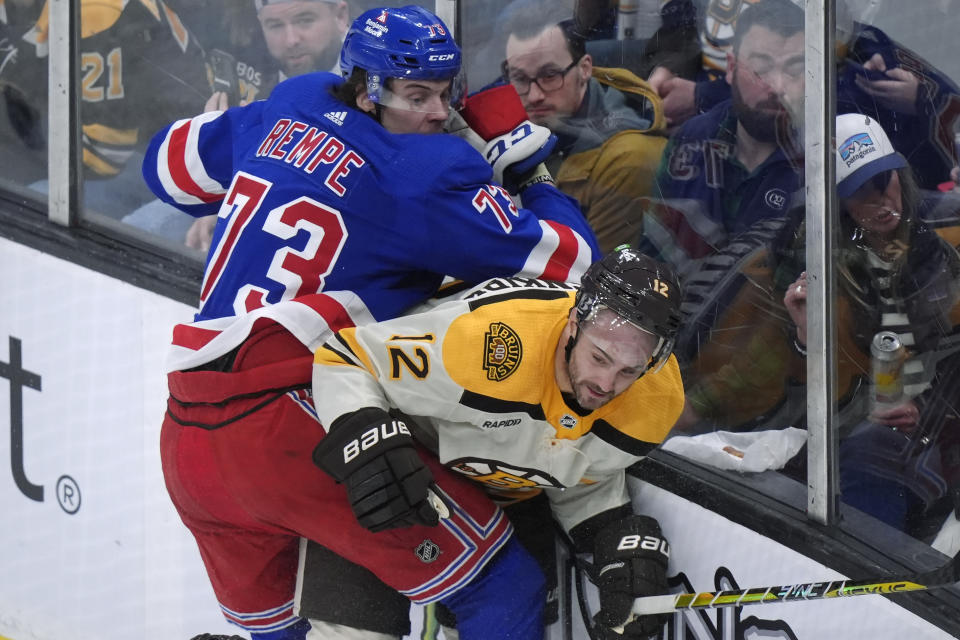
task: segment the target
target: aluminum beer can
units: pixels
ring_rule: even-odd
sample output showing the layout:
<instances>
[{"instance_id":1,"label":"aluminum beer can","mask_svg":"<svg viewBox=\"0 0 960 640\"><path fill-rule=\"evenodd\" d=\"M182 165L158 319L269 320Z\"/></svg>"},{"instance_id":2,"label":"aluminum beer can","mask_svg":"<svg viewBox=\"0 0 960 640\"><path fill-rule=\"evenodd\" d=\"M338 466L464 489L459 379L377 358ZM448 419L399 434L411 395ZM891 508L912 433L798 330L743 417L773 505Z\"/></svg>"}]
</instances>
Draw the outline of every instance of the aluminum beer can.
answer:
<instances>
[{"instance_id":1,"label":"aluminum beer can","mask_svg":"<svg viewBox=\"0 0 960 640\"><path fill-rule=\"evenodd\" d=\"M905 349L900 339L896 333L891 331L883 331L876 333L871 343L871 381L873 388L873 399L876 406L881 407L892 407L901 403L903 395L903 371L905 359Z\"/></svg>"}]
</instances>

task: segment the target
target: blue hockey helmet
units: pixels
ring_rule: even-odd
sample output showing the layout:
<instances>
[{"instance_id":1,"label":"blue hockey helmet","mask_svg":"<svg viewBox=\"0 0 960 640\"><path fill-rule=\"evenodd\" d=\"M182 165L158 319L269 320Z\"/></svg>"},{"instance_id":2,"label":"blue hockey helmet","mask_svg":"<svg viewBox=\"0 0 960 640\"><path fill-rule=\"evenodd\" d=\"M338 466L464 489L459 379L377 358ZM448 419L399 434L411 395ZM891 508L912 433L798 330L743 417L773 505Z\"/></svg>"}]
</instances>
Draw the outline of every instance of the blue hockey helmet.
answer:
<instances>
[{"instance_id":1,"label":"blue hockey helmet","mask_svg":"<svg viewBox=\"0 0 960 640\"><path fill-rule=\"evenodd\" d=\"M439 80L451 79L451 104L456 107L462 99L465 89L461 68L461 51L448 28L437 16L420 7L411 5L400 8L377 8L366 11L353 22L345 38L340 57L340 68L344 77L349 78L356 67L367 72L367 94L373 102L380 103L383 86L387 78Z\"/></svg>"}]
</instances>

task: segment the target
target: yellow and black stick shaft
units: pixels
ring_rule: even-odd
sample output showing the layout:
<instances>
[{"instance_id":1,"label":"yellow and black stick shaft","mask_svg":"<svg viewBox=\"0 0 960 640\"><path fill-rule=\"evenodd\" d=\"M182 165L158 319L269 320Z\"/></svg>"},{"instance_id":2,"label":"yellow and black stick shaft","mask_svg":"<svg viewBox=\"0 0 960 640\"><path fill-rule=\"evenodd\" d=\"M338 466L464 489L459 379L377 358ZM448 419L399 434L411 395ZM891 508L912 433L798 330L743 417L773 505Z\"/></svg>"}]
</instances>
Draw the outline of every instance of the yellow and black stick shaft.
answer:
<instances>
[{"instance_id":1,"label":"yellow and black stick shaft","mask_svg":"<svg viewBox=\"0 0 960 640\"><path fill-rule=\"evenodd\" d=\"M793 602L876 594L887 595L925 590L952 585L960 581L960 553L949 562L936 570L905 577L851 580L832 580L736 590L710 592L662 595L637 598L632 608L633 615L646 615L668 613L686 609L697 609L783 602Z\"/></svg>"}]
</instances>

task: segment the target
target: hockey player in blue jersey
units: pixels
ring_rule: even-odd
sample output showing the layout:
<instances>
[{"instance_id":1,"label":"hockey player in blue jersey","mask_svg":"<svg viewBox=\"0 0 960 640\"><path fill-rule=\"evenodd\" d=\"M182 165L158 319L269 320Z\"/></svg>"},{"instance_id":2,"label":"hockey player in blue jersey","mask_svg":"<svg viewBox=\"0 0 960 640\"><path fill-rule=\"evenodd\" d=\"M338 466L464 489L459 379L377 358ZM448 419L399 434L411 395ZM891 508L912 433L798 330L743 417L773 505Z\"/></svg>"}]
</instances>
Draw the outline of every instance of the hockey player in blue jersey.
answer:
<instances>
[{"instance_id":1,"label":"hockey player in blue jersey","mask_svg":"<svg viewBox=\"0 0 960 640\"><path fill-rule=\"evenodd\" d=\"M440 133L450 105L461 99L460 51L438 18L417 7L363 13L348 33L340 61L346 80L322 72L292 78L278 85L268 100L175 122L153 137L142 169L147 183L159 198L194 216L219 215L201 290L199 319L224 317L323 290L351 290L376 319L392 317L434 293L445 275L475 283L493 275L522 275L559 280L574 279L593 260L596 243L575 202L557 190L544 173L532 171L528 183L506 170L504 181L517 181L525 208L519 208L502 186L492 183L491 166L466 142ZM550 132L528 122L519 135L504 135L508 148L500 164L546 153Z\"/></svg>"},{"instance_id":2,"label":"hockey player in blue jersey","mask_svg":"<svg viewBox=\"0 0 960 640\"><path fill-rule=\"evenodd\" d=\"M460 51L440 19L417 7L376 9L359 16L348 33L340 59L345 80L322 72L281 82L267 100L172 123L153 138L143 168L144 178L160 198L195 216L218 215L195 322L176 326L169 363L171 399L160 439L166 485L179 513L196 538L224 615L258 640L319 639L396 637L391 625L379 634L359 636L346 625L376 630L375 615L342 619L332 614L310 627L293 609L298 541L332 518L327 507L290 506L340 487L327 488L299 439L310 436L309 430L283 431L290 416L273 420L251 431L246 416L269 417L263 408L312 415L309 354L340 328L390 318L433 295L446 275L473 283L497 275L576 281L597 255L596 242L575 201L557 191L539 160L550 152L550 132L527 122L489 143L499 149L492 166L462 139L439 134L450 107L461 99ZM482 614L501 580L532 562L510 537L510 527L499 511L472 504L460 480L437 468L433 480L447 493L461 491L470 523L490 522L462 540L467 551L450 550L432 565L402 571L407 555L393 563L413 590L430 584L430 598L459 594L466 619ZM497 637L536 638L543 595L530 580L521 588L512 575L510 588L529 589L524 598L499 599L496 619L509 626L487 628ZM400 504L396 521L418 523L396 538L421 536L426 552L444 539L431 506ZM218 406L239 396L253 403L248 411L198 428L174 417L187 406ZM352 596L345 586L330 594L328 613ZM335 574L336 582L356 587L349 563ZM284 498L261 499L267 477ZM219 400L206 398L222 375L227 375ZM267 370L284 360L284 380ZM245 439L250 433L271 434L266 442ZM265 475L252 478L255 458ZM519 193L525 207L518 207L509 193ZM491 179L496 172L511 191ZM351 537L361 545L362 531Z\"/></svg>"}]
</instances>

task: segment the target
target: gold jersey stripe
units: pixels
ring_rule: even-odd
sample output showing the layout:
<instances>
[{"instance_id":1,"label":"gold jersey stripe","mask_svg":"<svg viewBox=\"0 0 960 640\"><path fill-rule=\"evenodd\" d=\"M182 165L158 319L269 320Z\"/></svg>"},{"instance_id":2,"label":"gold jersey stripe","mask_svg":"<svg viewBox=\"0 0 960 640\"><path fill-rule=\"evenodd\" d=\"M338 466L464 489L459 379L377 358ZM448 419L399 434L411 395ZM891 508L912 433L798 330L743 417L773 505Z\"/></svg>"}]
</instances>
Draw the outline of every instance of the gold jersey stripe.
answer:
<instances>
[{"instance_id":1,"label":"gold jersey stripe","mask_svg":"<svg viewBox=\"0 0 960 640\"><path fill-rule=\"evenodd\" d=\"M133 146L137 141L139 133L139 129L118 129L100 124L89 124L83 126L83 133L93 141L101 143L121 146Z\"/></svg>"},{"instance_id":2,"label":"gold jersey stripe","mask_svg":"<svg viewBox=\"0 0 960 640\"><path fill-rule=\"evenodd\" d=\"M122 168L105 160L96 154L90 148L83 148L83 164L94 173L100 176L110 177L117 175Z\"/></svg>"}]
</instances>

